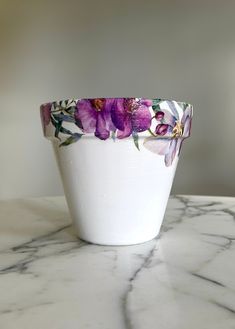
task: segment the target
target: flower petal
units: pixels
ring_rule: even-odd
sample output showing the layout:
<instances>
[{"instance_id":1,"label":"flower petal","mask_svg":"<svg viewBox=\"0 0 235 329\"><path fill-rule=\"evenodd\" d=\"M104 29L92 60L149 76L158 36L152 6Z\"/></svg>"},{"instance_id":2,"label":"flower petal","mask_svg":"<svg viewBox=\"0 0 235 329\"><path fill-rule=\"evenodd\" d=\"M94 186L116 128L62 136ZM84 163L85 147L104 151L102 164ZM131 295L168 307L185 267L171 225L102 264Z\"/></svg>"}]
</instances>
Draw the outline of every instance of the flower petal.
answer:
<instances>
[{"instance_id":1,"label":"flower petal","mask_svg":"<svg viewBox=\"0 0 235 329\"><path fill-rule=\"evenodd\" d=\"M141 99L140 101L142 105L144 105L148 107L152 106L153 103L151 99Z\"/></svg>"},{"instance_id":2,"label":"flower petal","mask_svg":"<svg viewBox=\"0 0 235 329\"><path fill-rule=\"evenodd\" d=\"M116 128L122 131L124 131L125 127L124 128L125 122L125 120L127 116L127 114L124 107L124 99L122 98L118 98L120 99L116 99L113 105L111 112L111 118L113 123Z\"/></svg>"},{"instance_id":3,"label":"flower petal","mask_svg":"<svg viewBox=\"0 0 235 329\"><path fill-rule=\"evenodd\" d=\"M166 166L168 166L172 165L174 159L177 153L179 144L178 143L178 139L172 139L170 143L169 149L167 154L165 156L165 162Z\"/></svg>"},{"instance_id":4,"label":"flower petal","mask_svg":"<svg viewBox=\"0 0 235 329\"><path fill-rule=\"evenodd\" d=\"M119 130L118 130L117 134L117 138L121 139L126 137L130 136L132 132L132 128L131 121L129 117L126 117L126 120L124 122L124 129L123 131Z\"/></svg>"},{"instance_id":5,"label":"flower petal","mask_svg":"<svg viewBox=\"0 0 235 329\"><path fill-rule=\"evenodd\" d=\"M106 98L105 101L104 108L105 106L105 111L111 112L112 109L115 103L116 99L114 98Z\"/></svg>"},{"instance_id":6,"label":"flower petal","mask_svg":"<svg viewBox=\"0 0 235 329\"><path fill-rule=\"evenodd\" d=\"M131 119L132 123L132 127L134 131L139 132L145 131L146 130L150 128L151 122L151 114L148 107L144 105L142 105L137 108L137 109L133 111Z\"/></svg>"},{"instance_id":7,"label":"flower petal","mask_svg":"<svg viewBox=\"0 0 235 329\"><path fill-rule=\"evenodd\" d=\"M89 133L94 132L96 128L97 114L97 113L93 108L90 101L85 99L78 101L76 106L77 110L75 113L75 119L76 121L80 120L82 124L83 130L84 132Z\"/></svg>"},{"instance_id":8,"label":"flower petal","mask_svg":"<svg viewBox=\"0 0 235 329\"><path fill-rule=\"evenodd\" d=\"M49 124L51 120L51 103L47 103L42 105L41 104L40 110L41 120L43 128L44 135L46 135L46 128Z\"/></svg>"},{"instance_id":9,"label":"flower petal","mask_svg":"<svg viewBox=\"0 0 235 329\"><path fill-rule=\"evenodd\" d=\"M174 102L175 101L166 101L166 102L171 110L173 114L173 116L177 119L175 120L179 120L179 114Z\"/></svg>"},{"instance_id":10,"label":"flower petal","mask_svg":"<svg viewBox=\"0 0 235 329\"><path fill-rule=\"evenodd\" d=\"M171 125L173 127L175 126L176 118L166 109L161 109L161 110L164 114L163 122L166 124Z\"/></svg>"},{"instance_id":11,"label":"flower petal","mask_svg":"<svg viewBox=\"0 0 235 329\"><path fill-rule=\"evenodd\" d=\"M112 111L115 105L115 99L113 98L107 98L105 102L103 111L104 118L106 122L106 126L109 131L115 131L116 127L114 125L112 121L111 114Z\"/></svg>"},{"instance_id":12,"label":"flower petal","mask_svg":"<svg viewBox=\"0 0 235 329\"><path fill-rule=\"evenodd\" d=\"M158 124L156 128L155 133L158 135L164 136L165 135L171 136L172 134L172 130L173 130L172 126L171 126L167 124Z\"/></svg>"},{"instance_id":13,"label":"flower petal","mask_svg":"<svg viewBox=\"0 0 235 329\"><path fill-rule=\"evenodd\" d=\"M192 115L192 107L190 106L188 106L185 110L182 117L181 122L182 123L184 128L183 131L183 137L185 137L185 138L190 136L191 127Z\"/></svg>"},{"instance_id":14,"label":"flower petal","mask_svg":"<svg viewBox=\"0 0 235 329\"><path fill-rule=\"evenodd\" d=\"M44 125L46 126L49 125L51 118L51 103L45 103L47 104L43 104L40 109L41 115L42 120Z\"/></svg>"},{"instance_id":15,"label":"flower petal","mask_svg":"<svg viewBox=\"0 0 235 329\"><path fill-rule=\"evenodd\" d=\"M184 138L179 138L177 142L177 150L178 155L179 157L181 151L183 140L184 142Z\"/></svg>"},{"instance_id":16,"label":"flower petal","mask_svg":"<svg viewBox=\"0 0 235 329\"><path fill-rule=\"evenodd\" d=\"M106 128L106 122L102 114L103 113L98 113L97 118L95 134L95 136L102 140L106 140L109 136L109 132Z\"/></svg>"},{"instance_id":17,"label":"flower petal","mask_svg":"<svg viewBox=\"0 0 235 329\"><path fill-rule=\"evenodd\" d=\"M171 143L171 139L163 138L159 138L149 137L145 139L143 144L146 148L152 152L160 155L164 155L168 153L169 152L169 148Z\"/></svg>"}]
</instances>

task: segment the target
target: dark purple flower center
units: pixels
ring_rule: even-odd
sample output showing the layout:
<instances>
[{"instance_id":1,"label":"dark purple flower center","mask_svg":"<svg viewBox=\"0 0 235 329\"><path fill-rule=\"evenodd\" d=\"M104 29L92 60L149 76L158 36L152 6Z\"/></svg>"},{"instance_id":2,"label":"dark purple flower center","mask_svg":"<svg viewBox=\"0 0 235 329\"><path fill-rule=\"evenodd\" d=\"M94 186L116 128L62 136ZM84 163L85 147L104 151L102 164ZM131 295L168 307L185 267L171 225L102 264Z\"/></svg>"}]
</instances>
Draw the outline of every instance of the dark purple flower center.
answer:
<instances>
[{"instance_id":1,"label":"dark purple flower center","mask_svg":"<svg viewBox=\"0 0 235 329\"><path fill-rule=\"evenodd\" d=\"M155 116L156 120L161 121L163 119L165 114L163 113L165 112L159 111L155 114Z\"/></svg>"},{"instance_id":2,"label":"dark purple flower center","mask_svg":"<svg viewBox=\"0 0 235 329\"><path fill-rule=\"evenodd\" d=\"M161 135L162 136L166 134L168 130L169 125L165 124L158 124L156 128L155 132L157 135Z\"/></svg>"},{"instance_id":3,"label":"dark purple flower center","mask_svg":"<svg viewBox=\"0 0 235 329\"><path fill-rule=\"evenodd\" d=\"M91 100L92 107L98 112L102 111L104 109L105 99L101 98L99 98Z\"/></svg>"}]
</instances>

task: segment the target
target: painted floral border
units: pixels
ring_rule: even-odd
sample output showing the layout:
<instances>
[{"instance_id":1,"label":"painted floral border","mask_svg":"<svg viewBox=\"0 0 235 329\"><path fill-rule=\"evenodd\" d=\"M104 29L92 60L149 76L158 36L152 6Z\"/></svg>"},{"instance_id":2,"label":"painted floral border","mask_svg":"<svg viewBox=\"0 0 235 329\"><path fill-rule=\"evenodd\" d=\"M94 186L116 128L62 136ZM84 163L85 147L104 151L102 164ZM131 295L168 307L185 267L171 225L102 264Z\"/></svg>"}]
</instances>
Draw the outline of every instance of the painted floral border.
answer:
<instances>
[{"instance_id":1,"label":"painted floral border","mask_svg":"<svg viewBox=\"0 0 235 329\"><path fill-rule=\"evenodd\" d=\"M136 148L140 151L139 142L139 136L144 134L145 138L143 144L150 151L163 156L165 161L166 166L170 166L174 160L175 156L179 154L183 140L190 136L191 124L193 112L192 106L186 103L166 100L157 98L153 99L139 98L96 98L92 99L72 99L63 101L47 103L41 106L41 117L45 136L49 137L52 131L54 137L60 141L60 146L67 146L77 141L87 134L94 134L99 140L105 140L111 137L114 140L132 137Z\"/></svg>"}]
</instances>

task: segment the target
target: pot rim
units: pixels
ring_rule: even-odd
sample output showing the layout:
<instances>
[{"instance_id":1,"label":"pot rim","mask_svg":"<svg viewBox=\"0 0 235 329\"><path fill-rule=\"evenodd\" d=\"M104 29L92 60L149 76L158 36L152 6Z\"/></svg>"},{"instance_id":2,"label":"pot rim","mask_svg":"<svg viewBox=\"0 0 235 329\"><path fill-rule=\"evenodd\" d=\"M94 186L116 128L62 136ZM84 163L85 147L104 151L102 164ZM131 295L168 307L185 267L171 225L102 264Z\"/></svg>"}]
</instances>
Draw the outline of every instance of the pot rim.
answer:
<instances>
[{"instance_id":1,"label":"pot rim","mask_svg":"<svg viewBox=\"0 0 235 329\"><path fill-rule=\"evenodd\" d=\"M112 97L104 98L74 98L46 103L42 104L40 108L41 117L44 134L46 138L59 141L60 146L67 146L76 142L82 138L91 136L104 141L111 138L120 140L132 137L135 145L139 151L139 138L146 137L144 141L145 146L155 153L165 155L168 151L174 154L180 150L182 143L178 140L183 140L190 136L193 109L192 105L186 102L180 102L163 98L138 98L130 97L126 98ZM163 140L175 140L173 144L165 142ZM153 140L159 141L156 144Z\"/></svg>"},{"instance_id":2,"label":"pot rim","mask_svg":"<svg viewBox=\"0 0 235 329\"><path fill-rule=\"evenodd\" d=\"M185 101L180 101L173 99L164 98L158 97L148 97L142 96L134 97L119 96L115 97L81 97L76 98L76 97L62 99L58 100L48 101L41 104L40 108L43 107L48 104L57 103L64 103L74 101L88 100L93 101L97 99L112 100L125 99L129 100L134 99L151 100L153 101L154 100L165 101L174 102L180 105L181 103L181 105L193 107L194 106L190 103Z\"/></svg>"}]
</instances>

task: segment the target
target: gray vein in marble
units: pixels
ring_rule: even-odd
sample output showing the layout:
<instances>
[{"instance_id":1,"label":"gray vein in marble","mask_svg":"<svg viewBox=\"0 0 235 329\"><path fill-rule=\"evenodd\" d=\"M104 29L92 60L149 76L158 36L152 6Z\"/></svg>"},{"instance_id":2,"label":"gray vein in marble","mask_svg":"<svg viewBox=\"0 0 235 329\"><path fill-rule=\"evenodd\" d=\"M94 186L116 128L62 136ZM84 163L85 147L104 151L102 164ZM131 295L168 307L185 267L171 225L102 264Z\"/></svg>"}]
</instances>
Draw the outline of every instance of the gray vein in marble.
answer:
<instances>
[{"instance_id":1,"label":"gray vein in marble","mask_svg":"<svg viewBox=\"0 0 235 329\"><path fill-rule=\"evenodd\" d=\"M214 304L223 309L234 314L235 312L235 310L223 304L222 304L215 302L214 303Z\"/></svg>"},{"instance_id":2,"label":"gray vein in marble","mask_svg":"<svg viewBox=\"0 0 235 329\"><path fill-rule=\"evenodd\" d=\"M40 303L35 305L24 307L26 308L21 307L21 308L12 309L8 309L1 311L1 314L8 314L14 312L22 312L27 311L36 307L47 306L47 305L51 305L54 303L52 302L43 302L45 303Z\"/></svg>"},{"instance_id":3,"label":"gray vein in marble","mask_svg":"<svg viewBox=\"0 0 235 329\"><path fill-rule=\"evenodd\" d=\"M0 225L11 240L1 240L0 265L0 329L32 329L32 323L37 325L33 329L43 328L58 329L150 329L154 328L169 329L235 329L235 266L233 260L235 256L235 198L184 196L177 196L170 199L160 236L145 244L127 247L99 246L91 245L77 239L68 221L68 216L64 200L55 198L18 201L13 206L16 213L23 212L21 229L17 216L7 208L13 205L6 203L4 213L12 216L9 224L3 220Z\"/></svg>"},{"instance_id":4,"label":"gray vein in marble","mask_svg":"<svg viewBox=\"0 0 235 329\"><path fill-rule=\"evenodd\" d=\"M123 310L125 325L126 329L132 329L132 323L130 318L129 315L127 302L129 294L130 294L133 289L133 285L136 278L144 268L148 267L148 266L151 261L151 259L156 249L157 243L154 243L153 247L150 250L147 254L146 256L142 257L143 260L139 267L133 272L132 276L128 279L128 283L127 290L123 298Z\"/></svg>"},{"instance_id":5,"label":"gray vein in marble","mask_svg":"<svg viewBox=\"0 0 235 329\"><path fill-rule=\"evenodd\" d=\"M221 283L217 281L206 277L202 275L196 273L192 273L192 275L200 279L206 280L207 281L213 284L219 285L220 286L224 287L226 286Z\"/></svg>"},{"instance_id":6,"label":"gray vein in marble","mask_svg":"<svg viewBox=\"0 0 235 329\"><path fill-rule=\"evenodd\" d=\"M29 269L29 265L33 262L41 258L45 257L44 255L40 256L37 255L39 248L47 247L53 245L65 245L65 249L64 248L60 251L53 252L53 255L64 253L68 253L68 252L81 247L88 244L74 237L74 241L66 241L56 240L56 235L61 232L71 228L71 224L69 224L60 228L53 232L40 236L22 244L14 247L9 250L16 253L17 253L26 255L24 259L7 267L0 269L0 274L6 274L12 272L17 272L21 274L24 273L30 273Z\"/></svg>"}]
</instances>

